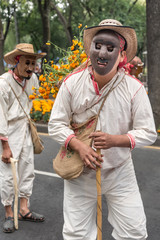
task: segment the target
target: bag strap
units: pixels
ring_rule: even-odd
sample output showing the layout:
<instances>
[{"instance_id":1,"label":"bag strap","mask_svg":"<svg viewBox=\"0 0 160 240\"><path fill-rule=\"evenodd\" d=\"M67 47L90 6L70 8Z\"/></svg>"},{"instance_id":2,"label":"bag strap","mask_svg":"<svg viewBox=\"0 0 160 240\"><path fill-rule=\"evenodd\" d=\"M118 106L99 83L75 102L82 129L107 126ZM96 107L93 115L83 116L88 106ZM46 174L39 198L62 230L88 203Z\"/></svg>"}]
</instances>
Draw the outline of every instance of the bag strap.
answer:
<instances>
[{"instance_id":1,"label":"bag strap","mask_svg":"<svg viewBox=\"0 0 160 240\"><path fill-rule=\"evenodd\" d=\"M104 97L103 101L99 109L96 119L96 123L94 131L95 131L98 120L99 114L100 116L100 111L101 111L106 100L108 96L121 82L124 78L125 74L124 74L122 78L116 86L114 86L117 81L119 76L117 76L111 87L107 93Z\"/></svg>"},{"instance_id":2,"label":"bag strap","mask_svg":"<svg viewBox=\"0 0 160 240\"><path fill-rule=\"evenodd\" d=\"M19 105L20 105L28 120L30 121L30 119L28 115L24 109L19 99L14 90L10 84L9 82L9 85L11 88L15 96L19 103Z\"/></svg>"}]
</instances>

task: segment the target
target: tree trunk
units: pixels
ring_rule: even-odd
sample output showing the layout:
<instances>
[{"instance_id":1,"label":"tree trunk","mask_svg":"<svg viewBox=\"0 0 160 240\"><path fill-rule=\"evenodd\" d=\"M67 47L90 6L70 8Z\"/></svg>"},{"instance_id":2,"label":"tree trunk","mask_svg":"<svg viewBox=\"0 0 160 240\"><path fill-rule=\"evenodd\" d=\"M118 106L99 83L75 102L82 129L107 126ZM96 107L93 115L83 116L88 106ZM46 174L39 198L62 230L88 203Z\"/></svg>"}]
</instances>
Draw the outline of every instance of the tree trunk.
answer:
<instances>
[{"instance_id":1,"label":"tree trunk","mask_svg":"<svg viewBox=\"0 0 160 240\"><path fill-rule=\"evenodd\" d=\"M146 0L147 14L147 52L148 72L148 86L149 96L151 103L155 120L156 128L160 127L160 66L160 15L160 1L158 0Z\"/></svg>"},{"instance_id":2,"label":"tree trunk","mask_svg":"<svg viewBox=\"0 0 160 240\"><path fill-rule=\"evenodd\" d=\"M49 60L50 47L45 44L47 43L45 42L50 41L50 0L45 0L43 4L41 0L38 0L38 5L41 16L42 21L43 35L43 42L42 51L47 53L46 59Z\"/></svg>"},{"instance_id":3,"label":"tree trunk","mask_svg":"<svg viewBox=\"0 0 160 240\"><path fill-rule=\"evenodd\" d=\"M20 39L19 32L18 22L16 10L15 9L13 15L14 15L15 29L16 40L16 44L20 43Z\"/></svg>"},{"instance_id":4,"label":"tree trunk","mask_svg":"<svg viewBox=\"0 0 160 240\"><path fill-rule=\"evenodd\" d=\"M1 19L1 17L0 20L0 57L1 55L0 60L0 75L4 73L5 69L4 71L3 57L4 43L3 27L2 25Z\"/></svg>"}]
</instances>

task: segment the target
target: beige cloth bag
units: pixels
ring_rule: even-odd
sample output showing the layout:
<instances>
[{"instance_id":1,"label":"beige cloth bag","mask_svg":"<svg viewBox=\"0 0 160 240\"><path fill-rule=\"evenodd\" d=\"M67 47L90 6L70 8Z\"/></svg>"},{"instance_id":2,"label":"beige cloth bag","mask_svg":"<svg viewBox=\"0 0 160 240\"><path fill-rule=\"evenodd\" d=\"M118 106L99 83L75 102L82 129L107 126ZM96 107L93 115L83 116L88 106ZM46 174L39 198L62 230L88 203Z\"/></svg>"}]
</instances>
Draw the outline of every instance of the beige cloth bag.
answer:
<instances>
[{"instance_id":1,"label":"beige cloth bag","mask_svg":"<svg viewBox=\"0 0 160 240\"><path fill-rule=\"evenodd\" d=\"M70 179L77 178L83 171L84 167L84 163L81 159L78 153L79 152L77 152L73 150L67 150L63 145L60 149L60 150L55 159L53 159L53 167L57 174L60 176L65 179ZM88 136L89 136L91 132L95 131L96 126L97 122L97 116L94 116L86 122L82 124L76 124L72 123L71 125L71 129L73 129L76 137L84 143L89 146L93 145L92 144L92 139L89 139Z\"/></svg>"},{"instance_id":2,"label":"beige cloth bag","mask_svg":"<svg viewBox=\"0 0 160 240\"><path fill-rule=\"evenodd\" d=\"M39 137L35 123L30 119L28 115L25 111L15 92L11 85L9 84L14 94L20 105L26 116L28 120L31 133L32 140L34 149L34 154L40 154L43 150L44 148L43 143L40 137Z\"/></svg>"},{"instance_id":3,"label":"beige cloth bag","mask_svg":"<svg viewBox=\"0 0 160 240\"><path fill-rule=\"evenodd\" d=\"M63 178L68 180L76 178L80 176L84 169L84 163L77 152L76 151L67 149L63 146L62 146L59 151L55 159L53 159L53 167L56 173ZM92 117L84 123L80 124L71 123L71 128L74 132L76 137L87 145L92 147L92 139L87 138L89 135L96 130L96 127L99 115L102 108L106 99L109 94L122 80L114 87L113 87L116 82L118 78L118 75L116 79L113 83L110 89L105 96L99 110L97 115Z\"/></svg>"}]
</instances>

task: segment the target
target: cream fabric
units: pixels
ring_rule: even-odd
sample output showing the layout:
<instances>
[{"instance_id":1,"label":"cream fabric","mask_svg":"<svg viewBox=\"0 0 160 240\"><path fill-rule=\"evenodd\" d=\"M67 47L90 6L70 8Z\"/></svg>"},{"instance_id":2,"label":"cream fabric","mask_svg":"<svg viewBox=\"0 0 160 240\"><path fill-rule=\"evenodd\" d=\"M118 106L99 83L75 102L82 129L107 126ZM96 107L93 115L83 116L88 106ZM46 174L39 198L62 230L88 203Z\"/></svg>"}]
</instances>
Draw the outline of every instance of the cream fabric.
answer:
<instances>
[{"instance_id":1,"label":"cream fabric","mask_svg":"<svg viewBox=\"0 0 160 240\"><path fill-rule=\"evenodd\" d=\"M29 95L32 94L32 86L39 88L38 79L34 73L29 81L28 79L24 92L20 85L14 80L11 73L6 73L0 76L0 114L1 118L0 125L0 138L7 138L14 158L18 158L21 163L17 165L21 170L19 185L21 189L26 189L20 192L27 198L31 195L31 191L33 183L34 175L33 170L34 166L33 159L33 147L26 117L18 102L13 93L9 85L10 84L15 91L18 97L21 102L26 113L29 114L30 110L32 106L32 102L29 98ZM1 171L1 176L8 176L8 180L2 182L2 202L5 204L9 204L12 202L13 194L13 188L9 185L11 185L12 180L9 176L11 176L11 169L8 164L5 166L1 160L2 167L0 167ZM0 156L2 153L2 146L0 140ZM28 173L25 172L27 168ZM24 186L27 182L28 185ZM29 160L30 164L27 164ZM4 191L8 193L4 193Z\"/></svg>"},{"instance_id":2,"label":"cream fabric","mask_svg":"<svg viewBox=\"0 0 160 240\"><path fill-rule=\"evenodd\" d=\"M156 140L157 136L154 123L152 111L149 100L144 87L137 79L127 75L124 76L124 69L120 69L114 78L99 91L97 84L92 80L88 69L73 74L64 81L60 89L52 110L48 128L50 136L61 144L64 145L70 135L74 133L68 126L72 116L74 122L79 123L85 122L88 119L97 113L100 107L103 98L106 94L118 75L117 86L110 94L105 102L100 114L97 126L97 129L110 134L130 134L132 137L132 141L134 141L135 147L140 147L151 144ZM117 147L101 151L104 157L103 169L106 169L116 167L122 164L126 160L131 158L131 150L128 148L115 148Z\"/></svg>"},{"instance_id":3,"label":"cream fabric","mask_svg":"<svg viewBox=\"0 0 160 240\"><path fill-rule=\"evenodd\" d=\"M131 158L121 166L117 168L110 170L106 171L105 177L102 182L102 193L105 197L107 202L108 208L108 220L111 224L113 228L112 236L118 240L144 240L147 238L146 223L146 219L140 194L139 192L132 162ZM96 178L92 179L87 175L83 175L78 178L73 180L65 180L64 185L64 217L63 236L64 240L96 240L97 231L96 220L96 205L97 201Z\"/></svg>"}]
</instances>

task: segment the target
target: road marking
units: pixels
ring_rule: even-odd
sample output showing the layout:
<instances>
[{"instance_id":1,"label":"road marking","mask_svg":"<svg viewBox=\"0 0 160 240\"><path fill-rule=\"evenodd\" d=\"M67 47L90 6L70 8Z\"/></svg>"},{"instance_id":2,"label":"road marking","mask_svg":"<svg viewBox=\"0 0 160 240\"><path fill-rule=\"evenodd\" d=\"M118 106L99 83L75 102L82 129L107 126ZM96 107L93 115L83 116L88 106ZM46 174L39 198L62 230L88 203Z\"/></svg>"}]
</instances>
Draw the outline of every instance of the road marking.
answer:
<instances>
[{"instance_id":1,"label":"road marking","mask_svg":"<svg viewBox=\"0 0 160 240\"><path fill-rule=\"evenodd\" d=\"M39 135L43 135L48 136L50 135L47 133L38 132Z\"/></svg>"},{"instance_id":2,"label":"road marking","mask_svg":"<svg viewBox=\"0 0 160 240\"><path fill-rule=\"evenodd\" d=\"M37 174L49 176L53 177L62 178L60 176L54 173L47 172L43 171L35 170L33 171Z\"/></svg>"},{"instance_id":3,"label":"road marking","mask_svg":"<svg viewBox=\"0 0 160 240\"><path fill-rule=\"evenodd\" d=\"M147 148L160 150L160 147L156 146L144 146L144 148Z\"/></svg>"}]
</instances>

